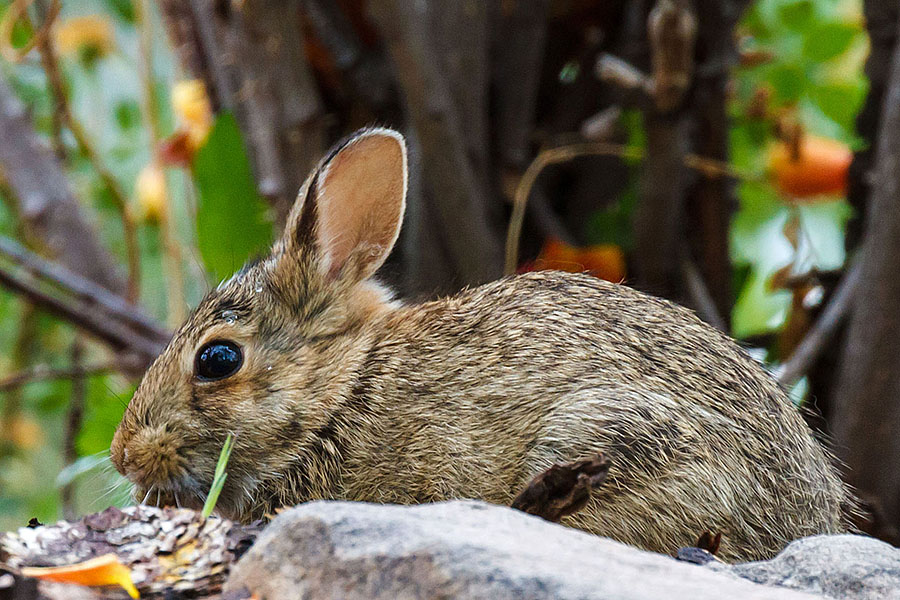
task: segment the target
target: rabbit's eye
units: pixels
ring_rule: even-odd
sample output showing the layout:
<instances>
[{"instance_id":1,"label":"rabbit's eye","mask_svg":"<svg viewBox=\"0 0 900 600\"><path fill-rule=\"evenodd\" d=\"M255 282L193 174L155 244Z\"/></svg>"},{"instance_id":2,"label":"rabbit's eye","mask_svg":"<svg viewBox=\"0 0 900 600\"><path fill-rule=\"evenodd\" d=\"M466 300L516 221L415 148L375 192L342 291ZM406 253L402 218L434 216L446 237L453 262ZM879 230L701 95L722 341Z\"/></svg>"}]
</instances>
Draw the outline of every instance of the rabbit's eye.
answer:
<instances>
[{"instance_id":1,"label":"rabbit's eye","mask_svg":"<svg viewBox=\"0 0 900 600\"><path fill-rule=\"evenodd\" d=\"M207 381L223 379L232 375L239 370L243 362L243 357L240 347L231 341L221 340L215 340L204 345L197 353L195 369L198 378Z\"/></svg>"}]
</instances>

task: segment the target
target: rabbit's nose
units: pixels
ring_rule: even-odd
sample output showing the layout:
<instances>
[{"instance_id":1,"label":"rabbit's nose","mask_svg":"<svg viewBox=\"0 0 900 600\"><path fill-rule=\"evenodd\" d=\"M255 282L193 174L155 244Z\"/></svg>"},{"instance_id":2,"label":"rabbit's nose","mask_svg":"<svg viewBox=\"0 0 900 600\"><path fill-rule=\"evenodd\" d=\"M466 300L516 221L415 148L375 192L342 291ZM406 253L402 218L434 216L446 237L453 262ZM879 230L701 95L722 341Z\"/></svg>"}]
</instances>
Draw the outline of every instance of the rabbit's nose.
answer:
<instances>
[{"instance_id":1,"label":"rabbit's nose","mask_svg":"<svg viewBox=\"0 0 900 600\"><path fill-rule=\"evenodd\" d=\"M158 427L147 427L120 441L113 453L113 460L118 470L135 483L143 487L164 486L180 476L184 469L183 459L180 455L181 444L175 436L166 430L164 426Z\"/></svg>"}]
</instances>

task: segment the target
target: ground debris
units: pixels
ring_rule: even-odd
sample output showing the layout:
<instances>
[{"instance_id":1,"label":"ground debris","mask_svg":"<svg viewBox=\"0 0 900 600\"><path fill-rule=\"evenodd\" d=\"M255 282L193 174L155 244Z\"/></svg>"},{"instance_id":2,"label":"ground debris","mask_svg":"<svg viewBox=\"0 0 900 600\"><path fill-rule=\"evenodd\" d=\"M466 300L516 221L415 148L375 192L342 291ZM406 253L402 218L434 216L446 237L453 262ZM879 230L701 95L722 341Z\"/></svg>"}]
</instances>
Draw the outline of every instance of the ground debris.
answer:
<instances>
[{"instance_id":1,"label":"ground debris","mask_svg":"<svg viewBox=\"0 0 900 600\"><path fill-rule=\"evenodd\" d=\"M239 525L218 517L202 518L199 512L187 509L133 506L123 509L113 507L72 522L62 521L55 524L38 527L24 527L15 532L0 534L0 565L14 573L24 567L49 567L70 565L111 553L130 569L132 580L144 598L182 596L196 599L218 594L232 563L252 544L264 524ZM43 598L67 597L56 593L42 582L39 589ZM105 589L94 597L128 597L118 590Z\"/></svg>"}]
</instances>

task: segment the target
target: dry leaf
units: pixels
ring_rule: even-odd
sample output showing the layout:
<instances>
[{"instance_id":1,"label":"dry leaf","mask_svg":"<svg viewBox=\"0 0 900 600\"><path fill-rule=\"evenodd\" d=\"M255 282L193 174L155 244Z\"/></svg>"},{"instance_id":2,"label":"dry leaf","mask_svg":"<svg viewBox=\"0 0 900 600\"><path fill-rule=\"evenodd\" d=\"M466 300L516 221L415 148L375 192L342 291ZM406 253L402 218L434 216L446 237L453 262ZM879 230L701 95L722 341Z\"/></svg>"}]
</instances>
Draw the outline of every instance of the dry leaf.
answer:
<instances>
[{"instance_id":1,"label":"dry leaf","mask_svg":"<svg viewBox=\"0 0 900 600\"><path fill-rule=\"evenodd\" d=\"M59 567L26 567L21 569L21 575L28 577L32 577L44 580L88 586L101 586L118 585L125 589L132 598L139 598L139 594L132 581L130 570L121 563L115 554L111 553L102 556L71 565Z\"/></svg>"}]
</instances>

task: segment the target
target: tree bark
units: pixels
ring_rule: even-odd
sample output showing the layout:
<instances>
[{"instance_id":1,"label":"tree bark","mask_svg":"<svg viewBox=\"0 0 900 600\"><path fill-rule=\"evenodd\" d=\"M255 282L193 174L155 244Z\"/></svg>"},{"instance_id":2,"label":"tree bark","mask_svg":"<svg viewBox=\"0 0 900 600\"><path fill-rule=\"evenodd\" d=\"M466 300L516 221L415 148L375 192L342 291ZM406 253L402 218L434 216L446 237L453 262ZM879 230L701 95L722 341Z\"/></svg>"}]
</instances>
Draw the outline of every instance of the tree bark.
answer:
<instances>
[{"instance_id":1,"label":"tree bark","mask_svg":"<svg viewBox=\"0 0 900 600\"><path fill-rule=\"evenodd\" d=\"M696 127L695 153L704 157L728 162L728 139L729 122L726 104L726 88L730 75L730 69L738 60L732 32L746 5L747 1L696 0L698 22L696 83L691 104ZM702 274L719 314L728 324L734 299L729 244L729 233L731 218L737 206L733 182L726 178L700 177L689 192L687 211L693 226L687 234Z\"/></svg>"},{"instance_id":2,"label":"tree bark","mask_svg":"<svg viewBox=\"0 0 900 600\"><path fill-rule=\"evenodd\" d=\"M445 243L459 278L453 285L482 283L500 275L502 268L502 256L499 235L491 226L488 207L490 197L470 159L460 112L444 75L436 41L422 23L429 22L431 7L423 3L406 0L379 0L370 2L369 10L383 37L394 64L396 77L401 87L410 125L415 128L420 143L424 180L427 189L424 197L430 200Z\"/></svg>"},{"instance_id":3,"label":"tree bark","mask_svg":"<svg viewBox=\"0 0 900 600\"><path fill-rule=\"evenodd\" d=\"M900 208L897 204L900 197L900 46L894 50L885 93L876 153L875 169L866 222L866 235L861 248L860 289L865 291L858 295L852 309L834 397L833 428L839 454L846 466L845 476L872 512L872 517L866 525L870 532L894 543L900 542L900 471L897 467L900 462L900 276Z\"/></svg>"}]
</instances>

